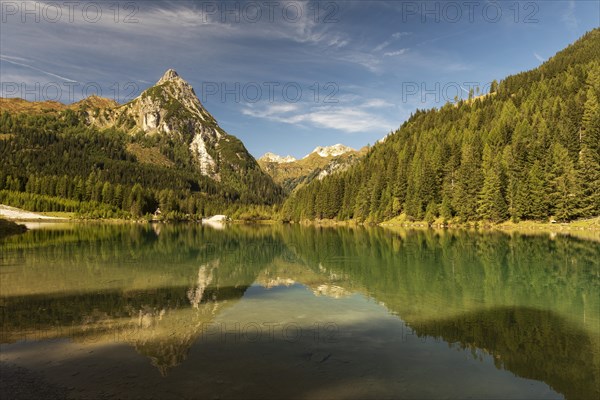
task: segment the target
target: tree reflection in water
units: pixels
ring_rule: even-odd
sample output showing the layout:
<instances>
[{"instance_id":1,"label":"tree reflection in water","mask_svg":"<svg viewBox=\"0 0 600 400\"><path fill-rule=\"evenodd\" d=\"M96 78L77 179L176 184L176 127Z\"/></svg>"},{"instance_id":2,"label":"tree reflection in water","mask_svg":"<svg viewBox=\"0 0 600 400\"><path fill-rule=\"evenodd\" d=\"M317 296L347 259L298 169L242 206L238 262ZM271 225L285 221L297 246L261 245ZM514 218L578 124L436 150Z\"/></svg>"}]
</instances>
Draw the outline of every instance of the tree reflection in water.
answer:
<instances>
[{"instance_id":1,"label":"tree reflection in water","mask_svg":"<svg viewBox=\"0 0 600 400\"><path fill-rule=\"evenodd\" d=\"M232 226L220 231L193 225L140 226L136 225L76 225L48 230L36 230L19 237L11 237L0 243L2 343L68 337L79 343L127 343L149 358L163 376L185 361L191 347L206 335L206 328L239 305L252 285L278 290L273 296L285 296L286 291L302 286L316 295L347 300L357 293L379 303L423 337L440 338L452 346L490 353L497 368L504 368L519 376L545 382L568 398L584 398L599 395L600 357L599 321L600 309L600 245L566 236L523 236L514 234L422 231L389 231L381 229L280 226Z\"/></svg>"}]
</instances>

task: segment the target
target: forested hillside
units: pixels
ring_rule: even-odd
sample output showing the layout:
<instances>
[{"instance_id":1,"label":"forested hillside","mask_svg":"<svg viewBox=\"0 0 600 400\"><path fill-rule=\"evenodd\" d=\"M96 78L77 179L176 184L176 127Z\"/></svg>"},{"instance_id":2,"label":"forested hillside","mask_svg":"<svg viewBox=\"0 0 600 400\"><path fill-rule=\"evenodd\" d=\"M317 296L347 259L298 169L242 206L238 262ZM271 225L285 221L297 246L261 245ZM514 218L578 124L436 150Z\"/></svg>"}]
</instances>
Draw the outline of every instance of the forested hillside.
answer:
<instances>
[{"instance_id":1,"label":"forested hillside","mask_svg":"<svg viewBox=\"0 0 600 400\"><path fill-rule=\"evenodd\" d=\"M135 99L121 106L112 100L92 96L68 106L57 102L30 102L20 99L0 99L0 202L34 211L67 211L90 217L138 217L159 212L166 219L194 218L217 213L227 213L239 217L249 217L271 211L271 206L282 201L284 192L260 167L239 139L226 133L200 102L191 86L173 70L168 70L158 82Z\"/></svg>"},{"instance_id":2,"label":"forested hillside","mask_svg":"<svg viewBox=\"0 0 600 400\"><path fill-rule=\"evenodd\" d=\"M384 221L404 213L409 219L433 221L437 219L464 221L486 220L497 222L505 220L547 220L551 218L564 221L600 215L600 29L595 29L536 69L509 77L498 84L493 84L489 94L427 111L419 110L383 143L376 144L363 160L344 173L332 175L321 181L315 181L294 193L284 204L283 218L289 220L322 218L351 219L362 221Z\"/></svg>"},{"instance_id":3,"label":"forested hillside","mask_svg":"<svg viewBox=\"0 0 600 400\"><path fill-rule=\"evenodd\" d=\"M196 215L209 215L226 211L231 213L241 207L247 211L281 201L281 190L260 175L253 179L249 170L245 187L239 189L223 179L219 182L200 174L186 143L158 135L148 137L141 134L133 136L116 129L99 130L86 124L78 113L71 109L55 113L29 114L11 114L4 111L0 116L0 202L34 211L67 211L79 213L89 217L137 217L153 213L159 208L164 216L175 218ZM141 155L153 148L166 163L146 162L127 149L134 143Z\"/></svg>"}]
</instances>

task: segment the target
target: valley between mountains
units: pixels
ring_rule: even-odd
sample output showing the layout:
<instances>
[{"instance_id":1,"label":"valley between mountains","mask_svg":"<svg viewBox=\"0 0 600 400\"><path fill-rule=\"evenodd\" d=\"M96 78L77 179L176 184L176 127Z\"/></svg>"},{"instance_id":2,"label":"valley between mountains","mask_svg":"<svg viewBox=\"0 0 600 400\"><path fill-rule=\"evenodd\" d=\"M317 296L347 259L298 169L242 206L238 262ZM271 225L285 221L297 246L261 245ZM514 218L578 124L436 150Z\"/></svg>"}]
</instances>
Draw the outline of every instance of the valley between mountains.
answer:
<instances>
[{"instance_id":1,"label":"valley between mountains","mask_svg":"<svg viewBox=\"0 0 600 400\"><path fill-rule=\"evenodd\" d=\"M317 220L352 221L362 223L425 221L430 224L494 223L527 221L562 222L599 217L600 213L600 30L596 28L534 70L510 76L493 84L489 93L428 110L417 110L399 129L374 145L355 150L340 144L318 148L301 159L268 153L255 160L240 140L223 129L200 101L193 87L171 69L138 97L125 104L94 96L69 105L56 102L30 102L16 98L0 98L0 203L34 212L63 213L82 218L191 220L222 213L235 219L296 221Z\"/></svg>"}]
</instances>

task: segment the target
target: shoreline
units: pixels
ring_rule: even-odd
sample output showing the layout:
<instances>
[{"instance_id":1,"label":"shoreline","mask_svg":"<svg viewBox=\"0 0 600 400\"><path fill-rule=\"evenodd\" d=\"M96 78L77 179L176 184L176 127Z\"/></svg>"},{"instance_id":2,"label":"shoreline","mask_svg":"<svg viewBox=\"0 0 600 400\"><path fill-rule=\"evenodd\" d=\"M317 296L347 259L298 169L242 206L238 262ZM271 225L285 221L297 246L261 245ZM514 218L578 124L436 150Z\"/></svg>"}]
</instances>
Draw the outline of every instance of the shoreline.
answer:
<instances>
[{"instance_id":1,"label":"shoreline","mask_svg":"<svg viewBox=\"0 0 600 400\"><path fill-rule=\"evenodd\" d=\"M431 224L425 221L409 221L402 215L393 219L379 223L371 222L361 222L354 220L334 220L330 219L304 220L297 222L286 222L276 219L254 220L230 220L225 224L244 225L263 225L296 224L307 226L311 225L322 227L353 227L362 226L369 227L379 226L385 228L420 229L449 230L474 230L484 232L498 231L508 233L521 233L525 234L544 233L563 233L586 232L600 241L600 216L587 219L576 220L564 223L555 223L525 220L518 222L506 221L499 223L494 223L487 221L477 221L465 223L459 223L455 222L445 223L439 219ZM61 213L36 213L0 204L0 218L17 223L97 223L122 224L157 223L201 223L201 221L191 220L174 221L137 219L111 219L76 218L71 214L61 215Z\"/></svg>"},{"instance_id":2,"label":"shoreline","mask_svg":"<svg viewBox=\"0 0 600 400\"><path fill-rule=\"evenodd\" d=\"M10 206L2 204L0 204L0 217L10 221L23 222L31 222L46 221L51 222L71 220L68 216L56 217L57 216L47 215L53 213L41 213L33 212Z\"/></svg>"},{"instance_id":3,"label":"shoreline","mask_svg":"<svg viewBox=\"0 0 600 400\"><path fill-rule=\"evenodd\" d=\"M600 232L600 217L592 217L594 218L576 220L569 222L555 223L527 220L516 223L511 221L506 221L498 223L494 223L487 221L477 221L465 223L446 223L436 222L429 224L425 221L396 221L392 220L383 222L376 225L387 227L427 228L438 229L460 229L494 231L506 231L504 232L517 231L554 232L575 231L585 231Z\"/></svg>"},{"instance_id":4,"label":"shoreline","mask_svg":"<svg viewBox=\"0 0 600 400\"><path fill-rule=\"evenodd\" d=\"M452 223L444 224L440 222L430 224L425 221L405 221L391 220L379 223L360 222L351 220L342 221L332 220L305 220L298 222L298 224L308 226L310 225L322 227L341 227L376 226L388 229L426 230L430 229L439 231L442 230L459 230L483 232L502 232L507 234L516 233L525 235L530 234L570 234L584 239L600 241L600 217L593 217L595 218L577 220L566 223L554 223L534 221L523 221L516 223L510 221L506 221L499 223L492 223L485 221L480 221L468 223Z\"/></svg>"}]
</instances>

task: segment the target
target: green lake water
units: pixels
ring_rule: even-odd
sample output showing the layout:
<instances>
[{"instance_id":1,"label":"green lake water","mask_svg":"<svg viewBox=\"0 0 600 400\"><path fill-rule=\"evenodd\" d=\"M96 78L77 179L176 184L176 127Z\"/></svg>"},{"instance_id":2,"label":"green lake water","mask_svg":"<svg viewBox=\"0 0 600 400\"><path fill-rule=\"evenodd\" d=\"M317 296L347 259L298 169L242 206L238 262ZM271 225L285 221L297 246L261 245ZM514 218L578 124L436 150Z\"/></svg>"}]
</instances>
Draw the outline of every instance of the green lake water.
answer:
<instances>
[{"instance_id":1,"label":"green lake water","mask_svg":"<svg viewBox=\"0 0 600 400\"><path fill-rule=\"evenodd\" d=\"M41 224L35 230L0 241L0 361L3 369L18 366L31 371L50 385L65 388L69 397L102 398L368 398L587 399L600 398L600 243L562 235L529 235L451 231L392 231L379 228L329 228L288 226L228 226L222 229L192 225Z\"/></svg>"}]
</instances>

